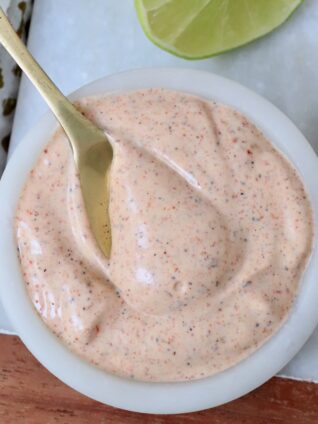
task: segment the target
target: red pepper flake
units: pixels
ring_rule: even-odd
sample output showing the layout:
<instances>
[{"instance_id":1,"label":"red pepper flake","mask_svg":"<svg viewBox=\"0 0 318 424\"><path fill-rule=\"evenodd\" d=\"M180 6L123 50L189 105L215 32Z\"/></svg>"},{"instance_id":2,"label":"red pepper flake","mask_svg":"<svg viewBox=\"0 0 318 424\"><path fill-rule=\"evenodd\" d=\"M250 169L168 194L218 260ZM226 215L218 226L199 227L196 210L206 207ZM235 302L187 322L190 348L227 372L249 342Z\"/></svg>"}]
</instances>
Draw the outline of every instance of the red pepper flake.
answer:
<instances>
[{"instance_id":1,"label":"red pepper flake","mask_svg":"<svg viewBox=\"0 0 318 424\"><path fill-rule=\"evenodd\" d=\"M247 149L247 153L248 155L252 155L253 154L251 150L249 149Z\"/></svg>"}]
</instances>

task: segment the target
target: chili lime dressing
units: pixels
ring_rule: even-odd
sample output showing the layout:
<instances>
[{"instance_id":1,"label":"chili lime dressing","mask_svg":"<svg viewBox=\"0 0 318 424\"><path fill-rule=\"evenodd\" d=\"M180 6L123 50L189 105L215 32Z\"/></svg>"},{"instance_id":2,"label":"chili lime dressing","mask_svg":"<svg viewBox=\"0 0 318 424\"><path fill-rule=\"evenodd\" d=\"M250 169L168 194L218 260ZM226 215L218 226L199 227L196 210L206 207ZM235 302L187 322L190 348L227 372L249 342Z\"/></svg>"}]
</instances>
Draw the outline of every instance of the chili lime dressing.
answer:
<instances>
[{"instance_id":1,"label":"chili lime dressing","mask_svg":"<svg viewBox=\"0 0 318 424\"><path fill-rule=\"evenodd\" d=\"M82 99L78 105L89 118L113 136L114 142L114 160L111 175L110 213L112 228L112 252L109 260L102 256L89 229L70 147L64 133L57 131L41 154L28 179L20 199L16 216L16 234L22 269L28 293L45 324L75 353L108 372L135 379L158 381L178 381L201 378L217 373L239 362L257 349L282 325L290 310L298 290L299 282L311 252L313 237L313 219L309 200L299 176L293 167L246 117L229 107L185 94L161 89L150 89L130 93Z\"/></svg>"}]
</instances>

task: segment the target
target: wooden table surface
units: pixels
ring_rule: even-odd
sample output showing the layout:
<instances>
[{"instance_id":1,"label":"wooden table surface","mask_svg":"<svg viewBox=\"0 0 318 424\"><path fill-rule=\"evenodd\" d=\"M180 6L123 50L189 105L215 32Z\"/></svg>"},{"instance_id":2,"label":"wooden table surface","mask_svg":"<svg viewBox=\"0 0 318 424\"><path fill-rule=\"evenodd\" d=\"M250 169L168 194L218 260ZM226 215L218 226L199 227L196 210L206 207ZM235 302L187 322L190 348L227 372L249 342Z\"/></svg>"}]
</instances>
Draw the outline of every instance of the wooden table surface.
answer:
<instances>
[{"instance_id":1,"label":"wooden table surface","mask_svg":"<svg viewBox=\"0 0 318 424\"><path fill-rule=\"evenodd\" d=\"M0 424L75 424L89 423L94 424L169 424L250 424L318 424L318 384L307 383L278 378L274 378L248 395L220 407L196 413L177 415L148 415L133 413L109 407L83 396L66 386L42 367L39 363L27 350L18 338L13 336L0 335Z\"/></svg>"}]
</instances>

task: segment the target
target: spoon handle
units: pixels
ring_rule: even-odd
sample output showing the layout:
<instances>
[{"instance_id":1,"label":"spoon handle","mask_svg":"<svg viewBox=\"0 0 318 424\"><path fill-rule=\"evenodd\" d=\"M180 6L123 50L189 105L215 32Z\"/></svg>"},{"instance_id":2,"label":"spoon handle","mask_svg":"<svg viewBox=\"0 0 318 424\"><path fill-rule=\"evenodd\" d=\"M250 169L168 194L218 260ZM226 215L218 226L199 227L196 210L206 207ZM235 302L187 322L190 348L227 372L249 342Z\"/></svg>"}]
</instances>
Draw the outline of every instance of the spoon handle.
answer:
<instances>
[{"instance_id":1,"label":"spoon handle","mask_svg":"<svg viewBox=\"0 0 318 424\"><path fill-rule=\"evenodd\" d=\"M91 228L98 244L104 254L109 258L111 249L111 237L110 220L108 211L109 199L109 172L113 156L112 147L108 138L101 129L96 126L77 110L73 105L58 89L35 60L15 32L2 9L0 7L0 42L26 74L42 96L64 129L72 147L74 159L78 170L82 193L86 211Z\"/></svg>"},{"instance_id":2,"label":"spoon handle","mask_svg":"<svg viewBox=\"0 0 318 424\"><path fill-rule=\"evenodd\" d=\"M83 143L85 143L85 151L89 146L92 137L92 133L99 131L90 121L83 116L61 92L51 80L32 56L18 36L8 20L2 8L0 8L0 42L21 68L38 90L66 132L71 143L76 163L78 163L79 157L83 150Z\"/></svg>"}]
</instances>

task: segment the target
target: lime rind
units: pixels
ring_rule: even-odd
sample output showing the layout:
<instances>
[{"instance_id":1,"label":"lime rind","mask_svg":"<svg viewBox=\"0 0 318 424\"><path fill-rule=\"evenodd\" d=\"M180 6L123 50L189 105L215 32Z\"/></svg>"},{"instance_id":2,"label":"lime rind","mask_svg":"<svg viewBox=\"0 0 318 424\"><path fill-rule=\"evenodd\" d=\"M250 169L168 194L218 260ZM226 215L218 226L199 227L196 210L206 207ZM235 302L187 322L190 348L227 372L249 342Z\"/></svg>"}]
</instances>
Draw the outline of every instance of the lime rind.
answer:
<instances>
[{"instance_id":1,"label":"lime rind","mask_svg":"<svg viewBox=\"0 0 318 424\"><path fill-rule=\"evenodd\" d=\"M233 43L230 47L226 48L215 49L207 54L200 55L188 54L177 49L172 45L159 38L153 34L148 21L146 8L144 7L143 0L135 0L135 7L139 21L144 32L150 41L160 48L178 57L189 60L197 60L204 59L228 52L251 43L263 37L277 28L289 19L305 0L296 0L293 7L290 7L290 12L275 24L271 26L266 26L251 38L243 41L238 41L237 43ZM167 0L154 0L153 2L157 8L167 3Z\"/></svg>"}]
</instances>

